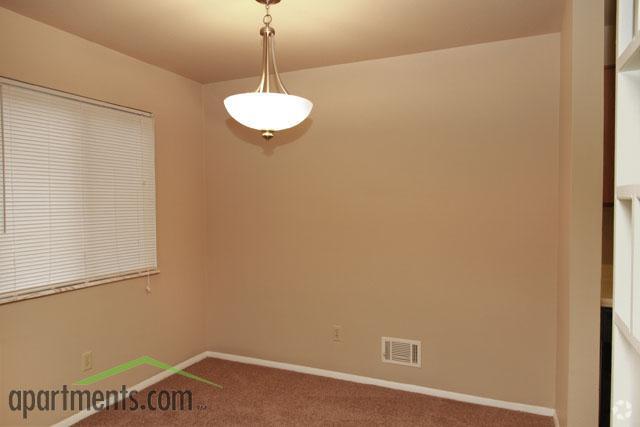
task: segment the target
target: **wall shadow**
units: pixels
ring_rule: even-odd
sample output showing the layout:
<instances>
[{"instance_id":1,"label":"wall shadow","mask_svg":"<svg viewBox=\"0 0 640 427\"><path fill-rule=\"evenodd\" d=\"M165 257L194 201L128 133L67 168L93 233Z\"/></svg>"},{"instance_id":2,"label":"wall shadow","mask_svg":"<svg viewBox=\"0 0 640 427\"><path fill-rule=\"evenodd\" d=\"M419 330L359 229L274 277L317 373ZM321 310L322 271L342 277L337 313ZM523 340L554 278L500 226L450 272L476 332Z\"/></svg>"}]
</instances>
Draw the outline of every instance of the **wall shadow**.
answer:
<instances>
[{"instance_id":1,"label":"wall shadow","mask_svg":"<svg viewBox=\"0 0 640 427\"><path fill-rule=\"evenodd\" d=\"M261 148L265 156L272 156L277 148L293 143L297 141L306 134L313 124L313 120L309 118L296 127L282 131L276 132L274 137L269 141L264 140L259 131L248 128L240 124L231 118L227 118L225 124L230 131L239 139L249 144L257 146Z\"/></svg>"}]
</instances>

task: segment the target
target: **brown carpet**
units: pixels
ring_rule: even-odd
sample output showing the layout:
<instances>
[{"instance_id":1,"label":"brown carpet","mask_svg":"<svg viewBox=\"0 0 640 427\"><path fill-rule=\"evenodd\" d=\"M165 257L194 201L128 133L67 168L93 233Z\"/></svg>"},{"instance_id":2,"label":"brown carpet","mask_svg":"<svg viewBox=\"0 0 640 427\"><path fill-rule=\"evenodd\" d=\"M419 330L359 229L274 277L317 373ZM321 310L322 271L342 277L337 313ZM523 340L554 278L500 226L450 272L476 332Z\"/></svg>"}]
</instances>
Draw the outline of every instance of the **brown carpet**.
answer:
<instances>
[{"instance_id":1,"label":"brown carpet","mask_svg":"<svg viewBox=\"0 0 640 427\"><path fill-rule=\"evenodd\" d=\"M146 402L146 394L151 390L193 390L193 410L158 411L144 410L131 411L115 410L105 410L82 421L79 425L93 426L198 425L268 425L272 426L293 425L369 425L470 427L477 426L550 427L554 425L552 418L459 402L412 393L269 368L209 358L187 368L188 372L201 376L223 386L222 390L180 376L174 375L142 392L137 398L138 402Z\"/></svg>"}]
</instances>

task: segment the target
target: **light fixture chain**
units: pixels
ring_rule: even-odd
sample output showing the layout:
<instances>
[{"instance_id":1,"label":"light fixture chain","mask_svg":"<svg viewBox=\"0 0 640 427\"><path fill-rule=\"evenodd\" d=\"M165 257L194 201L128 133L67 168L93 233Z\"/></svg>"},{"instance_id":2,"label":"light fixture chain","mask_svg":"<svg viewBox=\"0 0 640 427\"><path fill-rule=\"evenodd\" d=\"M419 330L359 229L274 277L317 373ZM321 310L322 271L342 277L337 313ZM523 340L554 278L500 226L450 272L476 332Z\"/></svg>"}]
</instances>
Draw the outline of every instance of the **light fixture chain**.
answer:
<instances>
[{"instance_id":1,"label":"light fixture chain","mask_svg":"<svg viewBox=\"0 0 640 427\"><path fill-rule=\"evenodd\" d=\"M263 23L268 27L269 27L271 22L272 22L272 17L270 14L270 1L268 0L265 3L265 9L266 13L264 17L263 18Z\"/></svg>"}]
</instances>

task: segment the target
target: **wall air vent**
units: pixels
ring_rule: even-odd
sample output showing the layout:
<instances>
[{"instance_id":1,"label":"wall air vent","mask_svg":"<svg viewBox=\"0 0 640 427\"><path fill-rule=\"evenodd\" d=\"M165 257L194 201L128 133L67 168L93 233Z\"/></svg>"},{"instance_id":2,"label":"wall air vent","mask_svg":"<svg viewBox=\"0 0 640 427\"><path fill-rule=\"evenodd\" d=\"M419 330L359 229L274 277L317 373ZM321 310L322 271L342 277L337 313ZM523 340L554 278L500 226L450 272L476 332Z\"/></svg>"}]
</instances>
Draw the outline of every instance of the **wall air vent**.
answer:
<instances>
[{"instance_id":1,"label":"wall air vent","mask_svg":"<svg viewBox=\"0 0 640 427\"><path fill-rule=\"evenodd\" d=\"M390 363L416 367L421 367L421 341L387 337L382 337L382 361L386 363Z\"/></svg>"}]
</instances>

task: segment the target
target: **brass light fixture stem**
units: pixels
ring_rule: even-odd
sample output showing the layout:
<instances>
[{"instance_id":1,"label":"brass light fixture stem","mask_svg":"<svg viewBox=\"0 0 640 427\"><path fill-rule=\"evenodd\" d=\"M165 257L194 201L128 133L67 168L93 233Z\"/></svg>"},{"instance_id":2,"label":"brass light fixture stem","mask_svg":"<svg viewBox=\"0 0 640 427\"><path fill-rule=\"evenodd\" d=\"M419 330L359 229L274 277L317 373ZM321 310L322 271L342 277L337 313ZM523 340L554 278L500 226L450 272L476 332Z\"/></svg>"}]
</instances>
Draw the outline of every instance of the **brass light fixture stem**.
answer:
<instances>
[{"instance_id":1,"label":"brass light fixture stem","mask_svg":"<svg viewBox=\"0 0 640 427\"><path fill-rule=\"evenodd\" d=\"M275 4L280 2L280 0L256 0L265 5L266 13L263 19L264 26L259 30L263 40L262 69L260 82L256 91L258 93L278 93L288 95L288 92L281 80L278 72L275 51L275 44L274 40L275 34L275 29L271 27L272 17L269 12L269 8L271 4ZM270 130L266 130L262 132L262 136L268 141L274 136L274 132Z\"/></svg>"},{"instance_id":2,"label":"brass light fixture stem","mask_svg":"<svg viewBox=\"0 0 640 427\"><path fill-rule=\"evenodd\" d=\"M282 82L279 75L276 60L274 35L275 37L275 30L271 25L272 18L269 12L269 5L275 3L273 0L257 0L265 5L266 9L266 13L263 19L264 26L259 30L263 40L262 69L261 79L256 92L261 93L276 93L289 94Z\"/></svg>"}]
</instances>

